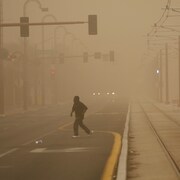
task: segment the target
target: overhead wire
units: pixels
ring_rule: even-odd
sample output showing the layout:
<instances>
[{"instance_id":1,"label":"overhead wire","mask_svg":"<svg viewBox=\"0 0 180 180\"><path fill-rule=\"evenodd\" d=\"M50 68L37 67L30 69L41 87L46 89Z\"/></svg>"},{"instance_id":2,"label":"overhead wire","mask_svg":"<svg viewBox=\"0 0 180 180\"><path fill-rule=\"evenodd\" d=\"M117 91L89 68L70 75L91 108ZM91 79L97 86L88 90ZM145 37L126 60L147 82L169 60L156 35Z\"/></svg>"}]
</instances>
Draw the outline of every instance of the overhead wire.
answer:
<instances>
[{"instance_id":1,"label":"overhead wire","mask_svg":"<svg viewBox=\"0 0 180 180\"><path fill-rule=\"evenodd\" d=\"M160 18L155 22L153 27L149 33L148 34L149 37L153 32L153 34L157 32L157 24L159 26L159 23L163 20L163 21L160 25L161 25L167 20L167 16L166 13L169 12L169 8L171 4L171 0L168 0L166 6L166 7L163 12ZM165 17L164 21L163 19Z\"/></svg>"},{"instance_id":2,"label":"overhead wire","mask_svg":"<svg viewBox=\"0 0 180 180\"><path fill-rule=\"evenodd\" d=\"M171 17L179 17L176 15L177 16L173 16L173 14L169 14L172 12L170 10L172 9L173 12L180 12L180 11L178 11L173 8L171 8L172 2L172 0L168 0L166 4L165 8L161 16L154 24L154 25L149 33L147 34L148 40L147 39L148 45L148 51L149 53L149 48L153 46L153 42L150 42L155 40L153 39L157 38L158 41L162 39L162 38L167 42L176 40L177 42L177 37L180 32L180 29L177 29L180 25L167 25L167 20ZM171 36L169 33L171 33L173 34ZM174 34L172 33L176 33L177 34ZM161 30L164 29L164 31ZM162 34L163 32L163 36Z\"/></svg>"}]
</instances>

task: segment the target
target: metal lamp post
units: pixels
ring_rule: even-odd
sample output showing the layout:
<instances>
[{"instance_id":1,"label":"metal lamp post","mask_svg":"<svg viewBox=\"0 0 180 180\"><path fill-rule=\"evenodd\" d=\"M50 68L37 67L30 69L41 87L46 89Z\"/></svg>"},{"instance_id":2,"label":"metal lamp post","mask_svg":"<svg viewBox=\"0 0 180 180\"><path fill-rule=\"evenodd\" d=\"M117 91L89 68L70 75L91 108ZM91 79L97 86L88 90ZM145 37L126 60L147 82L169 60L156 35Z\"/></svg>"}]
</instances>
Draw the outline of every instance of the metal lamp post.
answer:
<instances>
[{"instance_id":1,"label":"metal lamp post","mask_svg":"<svg viewBox=\"0 0 180 180\"><path fill-rule=\"evenodd\" d=\"M74 39L75 37L72 33L68 32L66 28L65 27L60 25L61 26L57 26L54 30L54 47L57 53L57 30L60 29L60 28L64 30L64 33L62 41L62 50L63 54L65 54L65 50L66 44L65 45L66 41L66 37L69 35L71 35ZM60 88L59 86L58 97L60 102L63 98L62 97L64 96L60 95L63 93L61 91L60 93ZM62 82L61 85L61 87L64 87L66 83L64 82Z\"/></svg>"},{"instance_id":2,"label":"metal lamp post","mask_svg":"<svg viewBox=\"0 0 180 180\"><path fill-rule=\"evenodd\" d=\"M42 104L44 107L45 103L45 98L46 94L45 87L45 78L44 67L45 69L44 64L45 66L44 61L44 56L45 46L45 42L44 33L45 35L44 31L44 27L42 24L42 60L41 64L42 80L42 84L41 88L42 94ZM47 14L49 15L45 15L42 19L42 23L44 23L45 19L47 18L51 18L55 21L53 22L57 22L57 20L55 16L51 14Z\"/></svg>"},{"instance_id":3,"label":"metal lamp post","mask_svg":"<svg viewBox=\"0 0 180 180\"><path fill-rule=\"evenodd\" d=\"M24 71L24 81L23 85L24 83L23 88L24 86L23 97L24 102L23 105L23 109L26 110L28 109L28 87L29 89L28 84L28 66L27 61L28 63L27 47L27 39L28 38L24 37L24 64L23 62L24 68L23 67ZM27 5L31 2L35 2L43 12L48 11L48 8L43 8L41 5L41 4L39 0L26 0L26 1L23 6L23 16L26 17L26 15Z\"/></svg>"},{"instance_id":4,"label":"metal lamp post","mask_svg":"<svg viewBox=\"0 0 180 180\"><path fill-rule=\"evenodd\" d=\"M4 73L3 62L1 58L0 61L0 115L4 115L5 111L5 104L4 89ZM3 19L3 2L4 1L0 0L0 24L2 23ZM4 28L0 27L0 49L2 48L3 44L3 35L2 33L3 29Z\"/></svg>"},{"instance_id":5,"label":"metal lamp post","mask_svg":"<svg viewBox=\"0 0 180 180\"><path fill-rule=\"evenodd\" d=\"M70 33L69 33L65 27L60 25L61 26L57 26L54 30L54 47L56 51L57 49L57 30L61 28L62 29L63 29L65 33L63 37L66 37L65 36L68 34L72 34ZM65 41L64 38L63 39L63 52L65 52L65 43L64 45Z\"/></svg>"},{"instance_id":6,"label":"metal lamp post","mask_svg":"<svg viewBox=\"0 0 180 180\"><path fill-rule=\"evenodd\" d=\"M26 0L26 1L23 6L23 14L24 18L26 15L26 11L28 3L33 2L37 3L42 12L47 12L48 10L48 8L43 8L39 0Z\"/></svg>"},{"instance_id":7,"label":"metal lamp post","mask_svg":"<svg viewBox=\"0 0 180 180\"><path fill-rule=\"evenodd\" d=\"M75 35L69 32L65 33L67 34L64 34L63 38L64 50L65 52L66 42L66 38L69 36L71 36L73 41L73 39L76 39L76 37L74 36Z\"/></svg>"}]
</instances>

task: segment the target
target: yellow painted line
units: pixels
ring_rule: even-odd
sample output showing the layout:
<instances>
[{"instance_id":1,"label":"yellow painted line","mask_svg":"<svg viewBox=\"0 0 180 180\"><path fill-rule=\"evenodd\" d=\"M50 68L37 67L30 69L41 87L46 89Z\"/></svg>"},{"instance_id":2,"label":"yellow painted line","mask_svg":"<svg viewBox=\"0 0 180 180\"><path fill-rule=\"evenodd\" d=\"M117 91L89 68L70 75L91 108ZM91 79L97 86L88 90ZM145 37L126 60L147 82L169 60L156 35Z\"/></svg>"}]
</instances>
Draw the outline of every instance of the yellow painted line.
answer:
<instances>
[{"instance_id":1,"label":"yellow painted line","mask_svg":"<svg viewBox=\"0 0 180 180\"><path fill-rule=\"evenodd\" d=\"M62 130L67 127L73 124L73 122L69 122L71 123L67 123L63 125L58 128L60 130Z\"/></svg>"},{"instance_id":2,"label":"yellow painted line","mask_svg":"<svg viewBox=\"0 0 180 180\"><path fill-rule=\"evenodd\" d=\"M106 131L97 131L95 132L100 132L112 134L114 137L114 143L111 151L110 156L109 156L104 169L103 174L101 178L101 180L112 180L113 175L114 173L115 167L116 167L120 152L122 143L121 143L122 141L121 140L122 138L120 134L116 132ZM58 128L60 130L62 130L67 127L73 124L73 122L69 122L71 123L67 123L63 125Z\"/></svg>"},{"instance_id":3,"label":"yellow painted line","mask_svg":"<svg viewBox=\"0 0 180 180\"><path fill-rule=\"evenodd\" d=\"M109 133L113 135L114 137L114 143L112 148L111 153L106 163L101 180L112 180L113 175L114 173L115 167L116 167L120 152L121 148L121 139L122 139L120 134L115 132L108 132L110 131L104 133Z\"/></svg>"}]
</instances>

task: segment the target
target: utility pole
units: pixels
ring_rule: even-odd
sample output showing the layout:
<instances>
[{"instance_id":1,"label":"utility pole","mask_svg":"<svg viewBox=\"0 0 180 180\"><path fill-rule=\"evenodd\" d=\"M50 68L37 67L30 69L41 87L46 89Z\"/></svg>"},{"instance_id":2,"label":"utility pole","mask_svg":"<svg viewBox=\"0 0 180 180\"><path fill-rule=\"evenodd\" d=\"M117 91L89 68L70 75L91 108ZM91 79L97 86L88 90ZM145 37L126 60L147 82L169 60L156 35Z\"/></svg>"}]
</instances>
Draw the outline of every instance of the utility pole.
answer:
<instances>
[{"instance_id":1,"label":"utility pole","mask_svg":"<svg viewBox=\"0 0 180 180\"><path fill-rule=\"evenodd\" d=\"M180 106L180 35L178 39L179 43L178 42L179 46L178 44L179 48L179 70L178 68L179 74L179 78L178 76L179 82L179 97L178 106Z\"/></svg>"},{"instance_id":2,"label":"utility pole","mask_svg":"<svg viewBox=\"0 0 180 180\"><path fill-rule=\"evenodd\" d=\"M5 111L5 103L4 88L4 72L3 63L3 59L0 59L0 115L4 115ZM2 24L3 18L3 0L0 0L0 24ZM4 28L0 27L0 49L2 49L3 45L3 29Z\"/></svg>"},{"instance_id":3,"label":"utility pole","mask_svg":"<svg viewBox=\"0 0 180 180\"><path fill-rule=\"evenodd\" d=\"M0 23L4 22L3 21L3 0L0 0ZM2 48L3 41L2 36L3 38L2 30L1 26L0 28L0 47Z\"/></svg>"},{"instance_id":4,"label":"utility pole","mask_svg":"<svg viewBox=\"0 0 180 180\"><path fill-rule=\"evenodd\" d=\"M158 52L157 55L155 58L155 61L154 68L155 66L154 70L156 74L155 79L156 87L155 85L156 91L156 100L159 101L159 94L160 96L159 91L159 67L158 56Z\"/></svg>"},{"instance_id":5,"label":"utility pole","mask_svg":"<svg viewBox=\"0 0 180 180\"><path fill-rule=\"evenodd\" d=\"M165 103L168 104L169 102L169 81L168 77L169 79L168 74L169 74L168 69L168 45L166 42L165 47L165 52L166 64L165 68L166 70L165 78L166 76L165 80L166 78L166 99Z\"/></svg>"},{"instance_id":6,"label":"utility pole","mask_svg":"<svg viewBox=\"0 0 180 180\"><path fill-rule=\"evenodd\" d=\"M162 74L163 76L162 68L163 70L162 65L162 50L160 50L160 102L162 102Z\"/></svg>"}]
</instances>

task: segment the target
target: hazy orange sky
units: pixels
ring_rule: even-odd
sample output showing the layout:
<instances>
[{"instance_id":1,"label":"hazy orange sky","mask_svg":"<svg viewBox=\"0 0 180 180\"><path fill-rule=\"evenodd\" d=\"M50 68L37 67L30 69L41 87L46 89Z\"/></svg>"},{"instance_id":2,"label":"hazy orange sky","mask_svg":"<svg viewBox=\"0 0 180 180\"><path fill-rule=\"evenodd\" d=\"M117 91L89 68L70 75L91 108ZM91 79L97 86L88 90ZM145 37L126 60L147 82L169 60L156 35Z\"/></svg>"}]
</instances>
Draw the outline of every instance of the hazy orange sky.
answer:
<instances>
[{"instance_id":1,"label":"hazy orange sky","mask_svg":"<svg viewBox=\"0 0 180 180\"><path fill-rule=\"evenodd\" d=\"M90 50L94 51L98 50L105 51L109 51L109 49L115 49L118 53L120 57L125 58L131 54L134 58L141 56L143 50L146 45L146 39L144 36L150 31L151 27L156 20L161 16L162 12L161 8L165 7L167 0L134 0L136 1L128 0L68 0L42 0L41 3L43 7L48 7L49 11L48 14L52 14L60 21L87 21L87 14L98 14L98 36L88 36L87 31L87 25L70 25L66 26L68 30L75 34L75 36L82 40L87 46ZM23 13L23 5L26 0L5 0L4 3L4 22L18 22L20 17ZM42 17L45 13L40 12L39 8L38 8L36 3L32 2L28 4L27 13L31 21L41 21ZM19 37L19 29L15 28L7 29L6 27L5 32L5 40L11 39L15 39L15 42ZM34 42L39 40L40 41L37 37L38 27L33 27L30 31L30 37ZM47 21L52 21L51 19L47 19ZM18 30L14 32L15 29Z\"/></svg>"},{"instance_id":2,"label":"hazy orange sky","mask_svg":"<svg viewBox=\"0 0 180 180\"><path fill-rule=\"evenodd\" d=\"M40 22L45 14L51 14L55 16L58 21L88 21L88 14L97 14L98 18L98 35L94 36L88 36L88 28L87 24L79 25L67 25L66 28L85 44L88 48L89 53L93 53L97 51L107 53L111 50L115 50L116 64L113 68L106 65L98 64L91 67L89 66L81 70L83 72L87 72L92 73L92 69L95 77L96 72L99 77L99 82L96 76L96 86L101 83L102 84L103 79L109 79L109 85L121 83L126 84L129 80L133 81L133 78L124 78L128 76L133 77L137 75L138 68L141 64L141 58L147 47L147 34L152 28L155 22L160 18L167 3L167 0L41 0L42 7L49 7L49 12L41 12L36 3L32 2L28 4L27 10L27 14L30 18L30 22ZM23 15L23 5L26 0L4 0L4 22L19 22L19 18ZM19 28L4 28L4 43L13 42L18 42L22 40L19 35ZM30 27L30 33L29 42L35 44L41 42L41 27ZM54 27L45 27L45 35L47 39L53 36ZM71 79L71 75L68 74L67 71L72 72L72 69L76 69L75 74L80 71L76 65L72 65L72 68L68 67L66 73L66 79ZM93 74L87 74L83 81L90 80L89 75ZM178 0L172 0L172 5L177 5ZM114 76L119 80L112 82ZM110 78L108 72L111 72L112 76ZM45 21L53 21L50 18ZM63 33L60 30L58 36ZM91 82L88 86L92 86ZM101 71L98 70L101 66ZM50 42L48 46L51 46Z\"/></svg>"}]
</instances>

